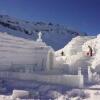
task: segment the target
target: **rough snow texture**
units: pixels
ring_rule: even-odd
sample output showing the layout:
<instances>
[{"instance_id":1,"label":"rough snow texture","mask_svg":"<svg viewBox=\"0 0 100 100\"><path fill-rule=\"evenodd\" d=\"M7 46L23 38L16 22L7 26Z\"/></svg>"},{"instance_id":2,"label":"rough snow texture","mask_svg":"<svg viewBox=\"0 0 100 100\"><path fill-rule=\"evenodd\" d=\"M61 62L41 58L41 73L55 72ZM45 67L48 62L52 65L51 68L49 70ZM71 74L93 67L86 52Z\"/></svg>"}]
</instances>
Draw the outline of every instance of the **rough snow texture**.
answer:
<instances>
[{"instance_id":1,"label":"rough snow texture","mask_svg":"<svg viewBox=\"0 0 100 100\"><path fill-rule=\"evenodd\" d=\"M94 39L95 43L91 45L93 45L94 46L95 50L95 55L93 59L92 65L93 69L94 67L96 71L100 73L100 36L99 34L95 40Z\"/></svg>"},{"instance_id":2,"label":"rough snow texture","mask_svg":"<svg viewBox=\"0 0 100 100\"><path fill-rule=\"evenodd\" d=\"M76 72L79 66L80 67L89 66L94 69L98 72L100 72L100 58L99 60L100 56L100 37L99 35L96 37L91 36L89 37L83 37L85 36L79 37L79 36L75 38L71 39L73 40L63 48L60 50L56 52L55 53L56 57L56 61L59 62L58 65L61 64L60 68L61 67L65 67L63 66L68 65L71 72L74 74L76 74L72 72ZM6 33L0 33L0 46L1 46L0 50L1 54L0 53L1 58L0 63L8 62L4 64L9 64L9 58L10 57L12 56L8 54L12 54L11 50L17 51L14 53L17 53L19 49L23 49L22 50L25 54L27 50L28 56L30 53L30 51L28 53L27 49L30 50L34 48L34 45L36 48L37 44L36 45L34 41L30 41L25 39L19 38L12 36L11 36ZM88 45L92 47L93 49L93 56L91 57L86 55L86 52L88 52ZM2 100L7 100L12 99L12 95L10 96L3 96L3 94L0 98ZM93 95L94 92L93 91L91 98L86 100L92 100L92 98L94 99L93 100L97 97L95 95L93 98L94 93ZM38 91L43 91L44 89L42 86L41 89ZM62 98L65 96L60 94L59 99L60 97ZM64 54L62 57L61 53L63 50ZM7 57L8 55L8 58L5 60L4 60L6 55ZM2 55L2 52L6 53ZM14 43L16 45L11 45ZM58 94L56 93L54 92L54 94ZM59 69L59 66L55 66L58 67ZM16 50L13 49L16 48ZM75 98L71 99L73 100ZM52 95L53 91L51 94ZM100 97L99 95L98 98ZM44 43L43 45L45 45ZM50 94L49 95L50 97Z\"/></svg>"},{"instance_id":3,"label":"rough snow texture","mask_svg":"<svg viewBox=\"0 0 100 100\"><path fill-rule=\"evenodd\" d=\"M37 42L21 38L16 37L9 35L6 33L0 33L0 70L10 70L8 71L13 70L14 72L16 68L16 71L20 69L22 69L24 71L26 69L33 71L34 70L39 70L43 69L42 70L46 69L47 65L48 54L49 50L52 50L50 46L45 46L47 45L43 42L38 42L37 40ZM34 69L33 67L34 65Z\"/></svg>"},{"instance_id":4,"label":"rough snow texture","mask_svg":"<svg viewBox=\"0 0 100 100\"><path fill-rule=\"evenodd\" d=\"M64 48L55 52L56 58L56 60L60 62L60 61L69 65L69 70L74 74L76 73L79 67L89 66L94 69L95 69L96 64L98 65L100 61L99 60L99 53L98 55L99 51L99 43L96 42L99 42L99 39L95 37L97 36L79 36L77 37L72 39L72 41L67 44ZM88 56L87 57L87 52L88 54L89 50L88 46L91 46L93 50L93 55L92 57ZM62 57L62 53L63 51L63 55Z\"/></svg>"},{"instance_id":5,"label":"rough snow texture","mask_svg":"<svg viewBox=\"0 0 100 100\"><path fill-rule=\"evenodd\" d=\"M32 80L30 81L34 80L40 82L44 82L53 84L66 85L70 87L78 87L76 88L81 87L79 88L83 87L83 76L79 75L55 75L57 74L53 75L51 75L45 74L47 75L42 75L31 73L26 73L20 72L22 73L18 72L0 72L0 78L11 79L20 80L24 80L28 81ZM57 79L56 81L54 80ZM74 81L74 85L73 83Z\"/></svg>"},{"instance_id":6,"label":"rough snow texture","mask_svg":"<svg viewBox=\"0 0 100 100\"><path fill-rule=\"evenodd\" d=\"M94 37L96 36L77 36L77 37L72 39L72 41L67 44L64 48L55 52L55 63L54 67L56 72L58 68L60 71L63 70L62 72L64 72L68 73L67 71L74 73L73 71L75 71L75 74L78 68L78 67L90 66L94 69L99 71L99 63L100 65L99 57L100 49L99 51L100 45L99 47L100 41L99 43L100 36ZM17 37L12 36L7 34L8 33L0 33L0 65L2 68L0 69L7 68L6 65L11 67L11 65L15 66L17 64L19 64L19 68L21 64L25 64L22 66L27 66L27 64L30 64L30 66L33 66L34 62L33 63L33 59L37 61L43 62L38 59L39 54L36 58L36 54L38 54L37 50L35 51L34 49L39 47L39 45L45 47L45 49L50 49L50 47L48 46L43 42L38 43L38 42L33 41ZM88 51L88 45L92 47L93 51L93 56L91 57L86 55L86 54ZM40 54L43 54L43 52L39 51ZM64 52L62 57L62 55L61 55L62 51ZM13 65L14 63L15 65Z\"/></svg>"},{"instance_id":7,"label":"rough snow texture","mask_svg":"<svg viewBox=\"0 0 100 100\"><path fill-rule=\"evenodd\" d=\"M72 39L72 41L67 44L64 48L55 52L55 62L54 69L55 69L54 73L56 73L58 69L63 73L63 72L67 73L70 72L75 73L73 72L74 70L76 74L77 72L78 67L90 66L95 68L99 62L98 55L99 57L98 53L100 52L98 48L99 48L99 35L97 38L92 36L77 36L77 37ZM23 65L24 66L30 65L30 67L34 65L36 62L40 61L42 63L44 62L39 60L41 60L42 55L41 57L39 57L40 55L39 54L46 56L42 53L46 53L41 51L38 52L37 49L39 46L40 44L40 48L42 45L45 49L50 49L50 47L48 46L43 42L38 43L38 42L33 41L17 37L9 35L6 33L0 33L0 64L1 70L2 70L8 67L8 70L11 66L15 66L19 64L19 67ZM88 45L90 45L93 49L93 55L94 56L90 57L86 55L86 52L88 52ZM62 51L64 52L62 57L62 55L61 55ZM94 58L97 61L93 61ZM45 56L44 58L46 58ZM46 59L45 60L46 62Z\"/></svg>"},{"instance_id":8,"label":"rough snow texture","mask_svg":"<svg viewBox=\"0 0 100 100\"><path fill-rule=\"evenodd\" d=\"M85 33L83 33L69 29L66 27L62 25L56 24L52 24L51 22L47 23L41 22L32 22L21 20L11 17L10 17L7 15L0 15L0 32L6 32L8 33L16 36L34 40L38 39L37 38L37 33L41 31L43 33L43 37L42 37L45 42L49 45L53 47L53 49L57 50L62 48L63 47L74 37L79 36L77 35L83 36L87 34Z\"/></svg>"}]
</instances>

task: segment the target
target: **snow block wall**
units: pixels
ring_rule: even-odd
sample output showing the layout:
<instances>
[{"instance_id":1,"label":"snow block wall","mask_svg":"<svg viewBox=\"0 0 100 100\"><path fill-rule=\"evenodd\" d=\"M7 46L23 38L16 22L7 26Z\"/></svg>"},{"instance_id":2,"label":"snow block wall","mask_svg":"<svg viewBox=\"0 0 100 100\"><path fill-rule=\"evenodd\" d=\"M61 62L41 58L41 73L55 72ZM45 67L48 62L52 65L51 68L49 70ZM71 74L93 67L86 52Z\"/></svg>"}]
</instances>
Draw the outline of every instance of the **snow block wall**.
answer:
<instances>
[{"instance_id":1,"label":"snow block wall","mask_svg":"<svg viewBox=\"0 0 100 100\"><path fill-rule=\"evenodd\" d=\"M27 80L33 80L41 82L51 83L54 84L67 85L69 87L75 87L82 88L84 83L83 80L83 75L44 75L46 74L42 75L41 74L39 75L40 74L26 73L12 72L0 72L0 78L12 79Z\"/></svg>"},{"instance_id":2,"label":"snow block wall","mask_svg":"<svg viewBox=\"0 0 100 100\"><path fill-rule=\"evenodd\" d=\"M29 40L16 37L9 35L5 33L3 35L1 32L0 37L0 70L13 70L13 71L21 69L22 69L24 72L25 68L29 68L30 70L43 70L47 67L47 63L48 53L51 48L52 47L46 46L47 45L43 42L29 41ZM30 69L31 67L32 69Z\"/></svg>"}]
</instances>

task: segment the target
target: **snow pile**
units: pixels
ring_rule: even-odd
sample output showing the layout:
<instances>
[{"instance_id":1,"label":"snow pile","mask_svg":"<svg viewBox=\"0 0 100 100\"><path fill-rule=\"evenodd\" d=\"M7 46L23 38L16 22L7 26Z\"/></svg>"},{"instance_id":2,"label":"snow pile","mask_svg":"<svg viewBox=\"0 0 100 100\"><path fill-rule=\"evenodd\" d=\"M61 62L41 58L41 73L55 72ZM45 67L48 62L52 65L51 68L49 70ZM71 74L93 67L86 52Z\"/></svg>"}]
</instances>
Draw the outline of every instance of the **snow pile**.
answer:
<instances>
[{"instance_id":1,"label":"snow pile","mask_svg":"<svg viewBox=\"0 0 100 100\"><path fill-rule=\"evenodd\" d=\"M28 98L29 94L29 92L24 90L13 90L12 97L13 99L20 98Z\"/></svg>"},{"instance_id":2,"label":"snow pile","mask_svg":"<svg viewBox=\"0 0 100 100\"><path fill-rule=\"evenodd\" d=\"M95 50L96 54L95 55L93 63L92 61L92 66L96 71L100 73L100 48L99 50L100 46L100 33L95 40Z\"/></svg>"},{"instance_id":3,"label":"snow pile","mask_svg":"<svg viewBox=\"0 0 100 100\"><path fill-rule=\"evenodd\" d=\"M94 36L77 36L77 37L72 39L72 41L71 41L62 49L55 52L56 57L56 61L59 62L65 63L68 64L69 67L71 72L77 72L78 68L81 67L87 66L91 66L91 63L92 65L94 55L96 52L95 47L96 43L95 39L97 38ZM88 46L91 46L93 50L93 57L90 57L85 54L88 52L89 52L89 50ZM63 56L62 54L63 51Z\"/></svg>"},{"instance_id":4,"label":"snow pile","mask_svg":"<svg viewBox=\"0 0 100 100\"><path fill-rule=\"evenodd\" d=\"M4 95L0 95L0 100L19 100L28 99L29 97L29 92L24 90L13 90L13 91L12 95L7 95L9 96Z\"/></svg>"},{"instance_id":5,"label":"snow pile","mask_svg":"<svg viewBox=\"0 0 100 100\"><path fill-rule=\"evenodd\" d=\"M77 36L79 37L74 38L63 48L62 49L55 52L56 57L56 61L59 62L70 64L73 62L73 63L76 62L77 59L81 59L80 58L81 55L77 55L79 56L76 55L82 51L82 44L87 40L89 39L86 37L82 38L84 37ZM63 56L62 54L63 51Z\"/></svg>"},{"instance_id":6,"label":"snow pile","mask_svg":"<svg viewBox=\"0 0 100 100\"><path fill-rule=\"evenodd\" d=\"M55 56L60 56L62 51L63 51L65 56L68 56L77 55L78 52L82 52L82 46L85 42L94 38L96 37L88 36L77 36L77 37L72 39L63 49L59 50L55 53L57 55Z\"/></svg>"},{"instance_id":7,"label":"snow pile","mask_svg":"<svg viewBox=\"0 0 100 100\"><path fill-rule=\"evenodd\" d=\"M84 53L89 51L89 47L88 47L89 45L92 49L93 54L96 53L96 37L93 39L89 40L82 45L82 50Z\"/></svg>"},{"instance_id":8,"label":"snow pile","mask_svg":"<svg viewBox=\"0 0 100 100\"><path fill-rule=\"evenodd\" d=\"M93 39L89 40L83 44L82 49L82 50L84 53L89 51L88 45L89 46L93 49L92 50L93 55L91 58L90 56L90 60L89 58L91 65L90 63L91 69L92 67L95 71L100 73L100 58L99 60L100 56L100 48L99 50L100 46L100 33L98 36Z\"/></svg>"}]
</instances>

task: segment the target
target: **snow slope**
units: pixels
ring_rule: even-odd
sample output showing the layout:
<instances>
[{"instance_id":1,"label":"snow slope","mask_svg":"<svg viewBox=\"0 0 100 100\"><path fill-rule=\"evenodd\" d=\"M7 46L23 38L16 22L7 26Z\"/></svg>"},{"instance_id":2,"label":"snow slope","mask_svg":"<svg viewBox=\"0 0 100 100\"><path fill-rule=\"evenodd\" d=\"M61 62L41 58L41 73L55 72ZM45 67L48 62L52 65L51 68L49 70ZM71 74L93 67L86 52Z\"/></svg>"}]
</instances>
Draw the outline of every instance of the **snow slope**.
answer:
<instances>
[{"instance_id":1,"label":"snow slope","mask_svg":"<svg viewBox=\"0 0 100 100\"><path fill-rule=\"evenodd\" d=\"M7 32L9 34L14 35L16 36L25 38L30 39L36 40L37 36L37 34L40 30L43 34L43 37L42 37L45 42L49 45L51 46L56 50L63 48L72 38L78 36L78 35L83 36L87 34L85 33L83 33L69 29L66 27L62 25L56 24L52 24L51 22L47 23L43 22L31 22L22 20L12 17L11 17L7 15L0 15L0 32Z\"/></svg>"},{"instance_id":2,"label":"snow slope","mask_svg":"<svg viewBox=\"0 0 100 100\"><path fill-rule=\"evenodd\" d=\"M56 50L56 54L58 54L58 55L63 51L65 52L63 53L67 56L70 56L75 55L80 52L82 51L82 46L85 42L94 38L96 37L94 36L77 36L76 38L72 38L72 40L63 48L57 51Z\"/></svg>"},{"instance_id":3,"label":"snow slope","mask_svg":"<svg viewBox=\"0 0 100 100\"><path fill-rule=\"evenodd\" d=\"M75 71L76 69L77 71L78 67L90 66L93 70L99 73L100 73L100 34L96 36L79 36L75 38L71 39L73 40L71 41L63 48L55 52L56 58L56 59L59 63L62 59L63 61L63 62L69 65L71 69ZM89 51L88 45L89 46L93 47L92 48L92 50L93 56L87 56L87 54ZM64 54L63 57L61 54L63 50Z\"/></svg>"}]
</instances>

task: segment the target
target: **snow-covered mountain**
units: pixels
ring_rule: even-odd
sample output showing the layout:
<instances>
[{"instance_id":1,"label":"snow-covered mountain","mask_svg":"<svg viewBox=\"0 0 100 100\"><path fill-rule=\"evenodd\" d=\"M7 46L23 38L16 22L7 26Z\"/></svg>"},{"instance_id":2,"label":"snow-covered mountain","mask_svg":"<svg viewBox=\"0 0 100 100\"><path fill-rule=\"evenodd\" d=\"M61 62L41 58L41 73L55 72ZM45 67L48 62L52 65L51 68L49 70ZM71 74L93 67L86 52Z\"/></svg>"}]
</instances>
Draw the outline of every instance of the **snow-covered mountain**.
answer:
<instances>
[{"instance_id":1,"label":"snow-covered mountain","mask_svg":"<svg viewBox=\"0 0 100 100\"><path fill-rule=\"evenodd\" d=\"M44 41L45 42L49 45L53 47L56 50L60 49L66 45L72 38L78 36L78 35L81 36L88 35L85 33L83 33L69 29L66 27L62 25L56 24L50 23L52 22L47 23L41 22L31 22L23 20L22 20L8 16L9 15L0 15L0 32L7 32L9 34L24 38L36 40L37 36L37 34L40 30L43 34L43 36L42 37Z\"/></svg>"}]
</instances>

